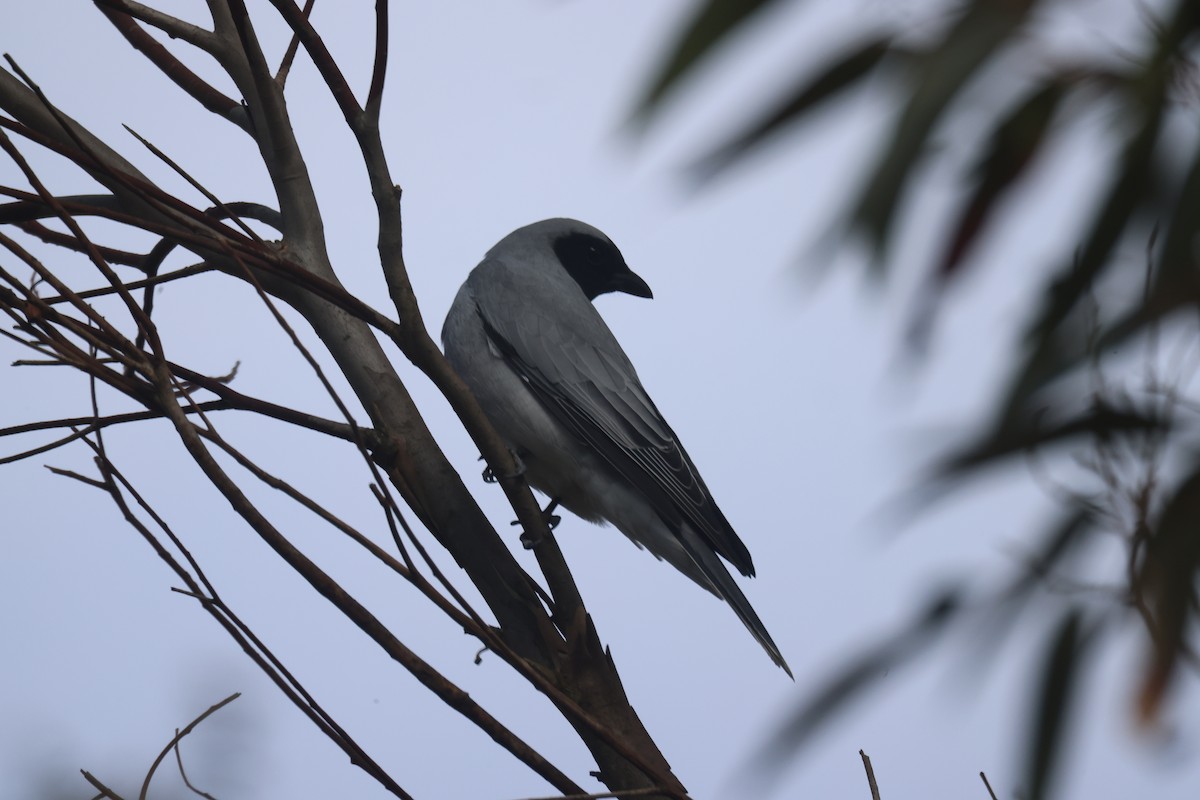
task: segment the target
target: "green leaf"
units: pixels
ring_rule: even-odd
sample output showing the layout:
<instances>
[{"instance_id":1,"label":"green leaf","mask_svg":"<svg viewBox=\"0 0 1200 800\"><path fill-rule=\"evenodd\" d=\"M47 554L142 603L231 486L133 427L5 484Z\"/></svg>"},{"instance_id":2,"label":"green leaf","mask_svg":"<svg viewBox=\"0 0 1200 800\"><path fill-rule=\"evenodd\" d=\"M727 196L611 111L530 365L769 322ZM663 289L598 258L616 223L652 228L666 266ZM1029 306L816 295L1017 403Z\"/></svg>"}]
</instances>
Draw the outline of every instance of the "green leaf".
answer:
<instances>
[{"instance_id":1,"label":"green leaf","mask_svg":"<svg viewBox=\"0 0 1200 800\"><path fill-rule=\"evenodd\" d=\"M634 120L645 123L661 104L663 99L679 82L688 73L747 20L776 0L710 0L702 5L671 48L656 76L649 84L633 115Z\"/></svg>"}]
</instances>

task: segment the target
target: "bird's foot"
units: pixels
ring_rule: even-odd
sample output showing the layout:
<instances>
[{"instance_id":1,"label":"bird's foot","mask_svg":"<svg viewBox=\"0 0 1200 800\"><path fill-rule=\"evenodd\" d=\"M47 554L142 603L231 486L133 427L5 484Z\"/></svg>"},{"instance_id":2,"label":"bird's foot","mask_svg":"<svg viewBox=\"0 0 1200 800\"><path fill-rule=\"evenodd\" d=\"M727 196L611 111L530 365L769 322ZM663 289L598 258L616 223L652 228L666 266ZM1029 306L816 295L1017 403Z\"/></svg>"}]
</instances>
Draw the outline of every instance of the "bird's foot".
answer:
<instances>
[{"instance_id":1,"label":"bird's foot","mask_svg":"<svg viewBox=\"0 0 1200 800\"><path fill-rule=\"evenodd\" d=\"M511 449L509 451L516 463L516 469L512 474L505 476L497 476L494 470L489 466L484 469L482 473L482 477L485 483L493 484L498 482L500 477L504 477L510 479L520 477L524 475L526 471L526 467L520 455L515 451ZM478 460L484 460L482 454Z\"/></svg>"},{"instance_id":2,"label":"bird's foot","mask_svg":"<svg viewBox=\"0 0 1200 800\"><path fill-rule=\"evenodd\" d=\"M545 509L541 513L546 524L551 531L554 530L561 521L561 516L552 513L559 504L559 499L552 499ZM540 531L536 536L531 534L527 531L523 531L520 537L520 540L524 549L532 549L541 543L543 537ZM519 521L514 521L509 524L515 526L520 525Z\"/></svg>"}]
</instances>

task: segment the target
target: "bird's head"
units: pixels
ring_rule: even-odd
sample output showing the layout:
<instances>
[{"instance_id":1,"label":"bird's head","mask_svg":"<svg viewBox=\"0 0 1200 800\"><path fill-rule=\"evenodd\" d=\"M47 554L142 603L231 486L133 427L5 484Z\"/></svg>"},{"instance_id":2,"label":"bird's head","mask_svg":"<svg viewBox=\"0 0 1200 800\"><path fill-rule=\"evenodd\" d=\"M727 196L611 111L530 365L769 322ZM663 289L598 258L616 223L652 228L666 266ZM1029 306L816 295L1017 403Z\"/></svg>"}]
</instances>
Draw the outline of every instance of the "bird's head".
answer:
<instances>
[{"instance_id":1,"label":"bird's head","mask_svg":"<svg viewBox=\"0 0 1200 800\"><path fill-rule=\"evenodd\" d=\"M539 248L548 247L561 267L573 278L590 301L608 292L622 292L645 298L653 298L649 285L628 267L621 252L603 232L587 224L573 219L555 218L531 224L515 231L497 246L497 250L511 240L527 245L533 243Z\"/></svg>"}]
</instances>

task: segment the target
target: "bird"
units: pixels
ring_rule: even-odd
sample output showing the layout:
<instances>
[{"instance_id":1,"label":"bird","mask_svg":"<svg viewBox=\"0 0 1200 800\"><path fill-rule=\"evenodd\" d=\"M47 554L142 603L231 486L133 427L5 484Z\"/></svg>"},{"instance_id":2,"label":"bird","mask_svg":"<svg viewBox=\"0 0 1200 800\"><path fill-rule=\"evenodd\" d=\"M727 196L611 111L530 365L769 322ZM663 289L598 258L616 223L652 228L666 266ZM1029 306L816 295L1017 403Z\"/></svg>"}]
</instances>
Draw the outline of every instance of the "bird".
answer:
<instances>
[{"instance_id":1,"label":"bird","mask_svg":"<svg viewBox=\"0 0 1200 800\"><path fill-rule=\"evenodd\" d=\"M617 246L601 230L577 220L556 217L524 226L502 238L469 274L453 300L441 333L446 359L476 397L484 413L510 449L529 484L550 499L546 515L561 506L589 522L612 525L633 541L727 603L777 666L793 676L782 654L722 560L749 578L756 574L750 552L722 513L683 446L643 386L635 368L592 302L599 296L614 291L648 299L654 296L647 282L631 270Z\"/></svg>"}]
</instances>

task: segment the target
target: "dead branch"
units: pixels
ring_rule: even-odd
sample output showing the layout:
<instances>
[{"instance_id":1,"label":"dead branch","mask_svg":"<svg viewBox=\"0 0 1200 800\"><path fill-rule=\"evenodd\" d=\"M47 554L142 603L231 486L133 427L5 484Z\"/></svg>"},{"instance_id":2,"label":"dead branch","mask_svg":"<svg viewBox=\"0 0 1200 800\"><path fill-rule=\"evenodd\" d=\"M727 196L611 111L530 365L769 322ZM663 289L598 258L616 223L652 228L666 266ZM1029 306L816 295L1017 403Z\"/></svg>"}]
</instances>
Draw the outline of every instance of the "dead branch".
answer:
<instances>
[{"instance_id":1,"label":"dead branch","mask_svg":"<svg viewBox=\"0 0 1200 800\"><path fill-rule=\"evenodd\" d=\"M285 68L271 74L245 5L239 0L208 0L213 29L206 31L129 0L96 0L108 20L157 67L205 107L236 123L254 138L275 190L278 213L248 215L249 206L223 202L157 149L153 149L204 194L215 211L203 212L151 183L117 153L49 103L34 83L0 72L0 105L10 116L0 127L68 158L112 193L92 199L54 197L43 187L6 134L0 144L23 169L34 191L3 190L19 204L6 213L27 222L55 216L70 230L54 243L85 252L108 286L80 291L67 285L9 238L0 240L58 294L50 303L0 270L0 306L37 347L138 402L149 416L167 417L185 449L242 518L277 554L417 679L563 792L581 794L581 790L407 648L266 519L213 458L208 444L238 452L218 435L206 413L226 407L263 414L353 441L371 472L383 515L405 564L391 559L393 568L545 693L576 729L600 765L600 776L613 790L684 797L684 789L633 711L568 568L527 485L518 477L500 482L525 530L543 533L535 554L551 594L550 608L543 606L536 583L517 564L436 444L372 330L382 331L443 392L497 475L515 474L510 454L427 333L404 263L399 189L391 178L378 126L387 62L388 3L376 5L375 59L365 107L360 104L307 14L290 0L271 2L316 66L359 144L376 206L380 262L397 317L395 322L344 291L329 259L317 199L283 99ZM166 252L181 246L212 267L253 286L338 405L345 423L319 420L245 396L169 360L151 317L150 287L188 275L154 275ZM162 246L136 266L149 276L145 281L122 281L105 257L130 255L89 242L74 218L89 213L159 236ZM401 514L376 466L382 469L416 516L469 574L499 624L486 625L436 569ZM354 421L298 337L274 307L276 297L301 313L339 367L371 420L369 429ZM140 26L152 26L211 55L232 80L245 103L235 103L198 78ZM130 337L91 308L89 299L113 294L119 297L135 335ZM334 516L242 457L238 463L347 534ZM188 590L242 642L252 640L215 601L215 592L196 583ZM279 686L345 749L345 737L281 676ZM95 410L72 439L86 441L119 418ZM457 607L418 573L404 542L412 544ZM281 242L266 243L238 218L263 219L281 232ZM197 387L212 392L219 400L198 404L187 394ZM268 674L281 675L282 666L253 647ZM148 297L139 305L131 292L143 289ZM100 443L96 456L110 469Z\"/></svg>"},{"instance_id":2,"label":"dead branch","mask_svg":"<svg viewBox=\"0 0 1200 800\"><path fill-rule=\"evenodd\" d=\"M149 768L145 777L138 800L147 800L150 784L154 774L161 763L171 751L177 747L178 743L208 717L217 711L240 697L240 693L234 693L210 707L202 713L181 730L177 730L175 735L164 749L159 754Z\"/></svg>"}]
</instances>

